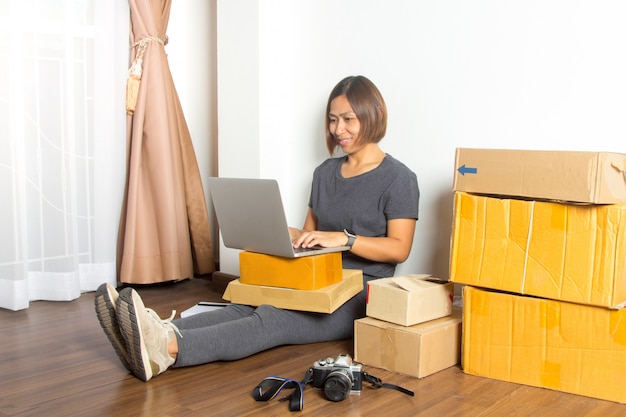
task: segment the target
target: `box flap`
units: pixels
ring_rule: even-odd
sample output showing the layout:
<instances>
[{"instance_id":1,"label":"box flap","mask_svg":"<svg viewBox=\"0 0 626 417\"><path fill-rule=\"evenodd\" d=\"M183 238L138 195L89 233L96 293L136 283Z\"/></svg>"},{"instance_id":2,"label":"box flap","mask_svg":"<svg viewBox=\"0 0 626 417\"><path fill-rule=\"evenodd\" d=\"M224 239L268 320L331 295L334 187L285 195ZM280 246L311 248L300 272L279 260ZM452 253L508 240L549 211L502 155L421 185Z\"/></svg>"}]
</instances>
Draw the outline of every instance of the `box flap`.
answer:
<instances>
[{"instance_id":1,"label":"box flap","mask_svg":"<svg viewBox=\"0 0 626 417\"><path fill-rule=\"evenodd\" d=\"M405 275L394 277L390 280L400 288L407 291L417 291L421 289L429 287L437 284L424 280L431 276L428 274L408 274L410 275Z\"/></svg>"}]
</instances>

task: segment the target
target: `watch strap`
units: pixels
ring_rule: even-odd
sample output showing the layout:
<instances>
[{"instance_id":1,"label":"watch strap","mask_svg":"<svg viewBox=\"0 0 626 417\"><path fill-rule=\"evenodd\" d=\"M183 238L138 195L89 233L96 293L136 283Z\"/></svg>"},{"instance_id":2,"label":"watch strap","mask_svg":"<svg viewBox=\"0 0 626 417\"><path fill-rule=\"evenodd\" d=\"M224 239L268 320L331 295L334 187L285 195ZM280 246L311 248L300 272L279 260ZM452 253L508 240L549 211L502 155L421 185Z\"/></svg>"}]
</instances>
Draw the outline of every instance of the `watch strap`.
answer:
<instances>
[{"instance_id":1,"label":"watch strap","mask_svg":"<svg viewBox=\"0 0 626 417\"><path fill-rule=\"evenodd\" d=\"M344 229L344 232L348 238L347 244L345 245L351 249L352 249L352 245L353 246L356 239L356 235L351 231L347 229Z\"/></svg>"}]
</instances>

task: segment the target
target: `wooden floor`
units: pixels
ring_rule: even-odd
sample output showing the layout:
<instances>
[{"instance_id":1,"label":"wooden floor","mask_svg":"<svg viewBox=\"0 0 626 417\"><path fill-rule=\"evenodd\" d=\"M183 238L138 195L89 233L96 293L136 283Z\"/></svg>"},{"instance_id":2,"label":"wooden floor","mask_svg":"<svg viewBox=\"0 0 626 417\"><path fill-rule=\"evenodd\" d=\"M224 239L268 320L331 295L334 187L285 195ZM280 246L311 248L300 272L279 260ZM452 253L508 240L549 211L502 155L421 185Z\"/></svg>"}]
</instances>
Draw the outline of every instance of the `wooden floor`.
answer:
<instances>
[{"instance_id":1,"label":"wooden floor","mask_svg":"<svg viewBox=\"0 0 626 417\"><path fill-rule=\"evenodd\" d=\"M513 384L464 374L457 366L420 380L367 366L363 369L387 382L400 385L414 391L416 397L410 397L393 390L364 388L362 392L338 403L329 402L316 390L309 388L305 391L305 407L301 413L290 413L286 403L275 400L263 403L254 401L249 393L264 377L272 375L300 379L315 360L345 352L352 353L352 341L334 342L276 348L236 362L215 363L181 369L170 370L146 383L140 381L125 371L100 328L94 312L92 292L73 302L34 302L28 310L13 312L0 309L0 416L284 416L291 415L314 416L445 416L600 416L605 417L626 415L625 405L542 389ZM211 281L203 279L194 279L173 284L137 288L147 306L152 307L163 316L168 316L172 308L181 311L202 300L220 301L219 293L213 292Z\"/></svg>"}]
</instances>

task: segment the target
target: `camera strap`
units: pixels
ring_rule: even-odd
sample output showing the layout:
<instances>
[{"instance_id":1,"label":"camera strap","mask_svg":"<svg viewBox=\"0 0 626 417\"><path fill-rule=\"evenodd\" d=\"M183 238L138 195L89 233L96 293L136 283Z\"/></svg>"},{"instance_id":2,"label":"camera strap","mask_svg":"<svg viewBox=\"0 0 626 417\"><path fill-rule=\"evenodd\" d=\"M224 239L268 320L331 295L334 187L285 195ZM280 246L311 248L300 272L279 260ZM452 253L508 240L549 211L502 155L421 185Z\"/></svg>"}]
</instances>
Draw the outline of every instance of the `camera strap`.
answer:
<instances>
[{"instance_id":1,"label":"camera strap","mask_svg":"<svg viewBox=\"0 0 626 417\"><path fill-rule=\"evenodd\" d=\"M414 396L414 392L399 386L392 384L387 383L383 383L381 379L365 372L363 372L363 379L371 384L375 389L382 388L393 389L401 392L410 396Z\"/></svg>"},{"instance_id":2,"label":"camera strap","mask_svg":"<svg viewBox=\"0 0 626 417\"><path fill-rule=\"evenodd\" d=\"M290 411L301 411L304 406L304 392L305 384L295 380L281 377L272 376L266 378L255 387L252 392L252 397L257 401L268 401L273 399L284 389L294 389L294 392L287 396L280 399L279 401L289 401L289 407Z\"/></svg>"}]
</instances>

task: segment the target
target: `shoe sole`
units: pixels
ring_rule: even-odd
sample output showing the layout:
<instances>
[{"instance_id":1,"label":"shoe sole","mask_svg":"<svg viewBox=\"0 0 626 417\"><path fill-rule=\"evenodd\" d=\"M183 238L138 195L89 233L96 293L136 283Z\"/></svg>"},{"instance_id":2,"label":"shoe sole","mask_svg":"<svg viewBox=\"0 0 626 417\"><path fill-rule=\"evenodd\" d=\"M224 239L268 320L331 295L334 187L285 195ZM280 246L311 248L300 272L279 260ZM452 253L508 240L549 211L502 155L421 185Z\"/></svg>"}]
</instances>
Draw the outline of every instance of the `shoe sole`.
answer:
<instances>
[{"instance_id":1,"label":"shoe sole","mask_svg":"<svg viewBox=\"0 0 626 417\"><path fill-rule=\"evenodd\" d=\"M129 371L133 370L132 369L128 359L128 354L125 340L121 333L117 319L116 310L116 293L114 288L106 284L101 284L96 291L94 302L96 314L99 322L104 332L122 364Z\"/></svg>"},{"instance_id":2,"label":"shoe sole","mask_svg":"<svg viewBox=\"0 0 626 417\"><path fill-rule=\"evenodd\" d=\"M126 340L126 344L128 348L131 371L136 377L145 382L151 379L154 374L149 359L149 355L143 339L142 338L141 323L138 319L137 305L141 308L145 308L138 295L132 288L126 288L120 292L117 303L117 315L122 334ZM137 300L135 299L136 294Z\"/></svg>"}]
</instances>

